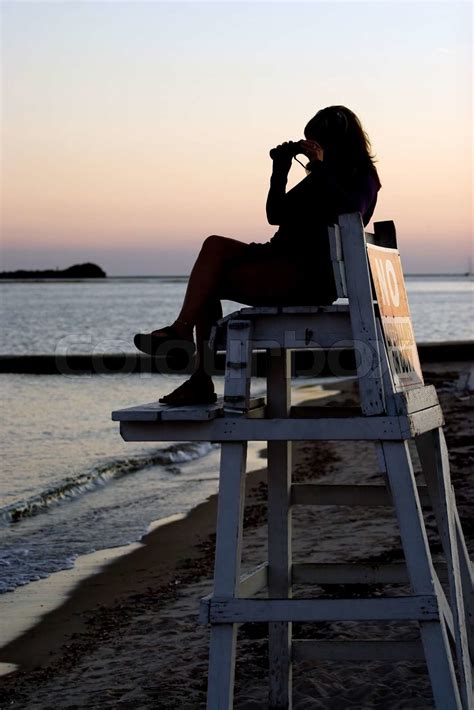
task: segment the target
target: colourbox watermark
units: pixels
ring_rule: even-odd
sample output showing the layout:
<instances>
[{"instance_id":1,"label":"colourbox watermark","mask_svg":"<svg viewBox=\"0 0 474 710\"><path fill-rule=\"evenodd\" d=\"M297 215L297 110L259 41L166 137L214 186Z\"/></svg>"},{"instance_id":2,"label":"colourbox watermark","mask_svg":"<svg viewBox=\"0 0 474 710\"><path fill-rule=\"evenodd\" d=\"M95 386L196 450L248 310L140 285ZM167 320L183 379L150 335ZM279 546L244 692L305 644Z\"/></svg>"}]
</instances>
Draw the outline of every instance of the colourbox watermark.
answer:
<instances>
[{"instance_id":1,"label":"colourbox watermark","mask_svg":"<svg viewBox=\"0 0 474 710\"><path fill-rule=\"evenodd\" d=\"M386 374L387 363L379 358L379 341L337 340L328 347L307 336L300 338L296 331L284 331L282 339L267 340L263 343L248 343L228 336L226 350L216 350L207 343L201 352L201 368L211 376L222 375L226 369L228 378L240 378L247 359L252 358L252 371L255 376L258 358L278 357L284 349L296 352L292 373L292 377L346 377L351 376L379 378ZM190 375L199 364L199 356L195 356L192 345L186 345L181 341L169 341L157 347L154 357L131 351L129 342L118 339L102 339L94 342L92 336L83 332L77 332L60 339L55 347L54 358L55 371L62 375L70 377L85 376L116 375L149 378L156 374L165 375ZM267 358L263 367L259 365L258 370L264 370L257 376L265 376ZM227 366L238 361L242 366L238 368Z\"/></svg>"}]
</instances>

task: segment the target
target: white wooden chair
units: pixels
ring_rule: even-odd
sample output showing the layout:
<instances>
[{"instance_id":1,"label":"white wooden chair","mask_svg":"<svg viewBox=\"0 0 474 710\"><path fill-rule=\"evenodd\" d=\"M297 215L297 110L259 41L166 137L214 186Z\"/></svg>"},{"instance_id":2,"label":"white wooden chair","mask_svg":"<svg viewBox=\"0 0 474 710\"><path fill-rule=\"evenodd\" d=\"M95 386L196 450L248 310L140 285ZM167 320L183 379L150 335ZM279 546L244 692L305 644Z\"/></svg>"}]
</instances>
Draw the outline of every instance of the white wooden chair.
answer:
<instances>
[{"instance_id":1,"label":"white wooden chair","mask_svg":"<svg viewBox=\"0 0 474 710\"><path fill-rule=\"evenodd\" d=\"M443 418L434 387L424 386L409 314L393 223L378 223L374 235L365 234L359 213L340 216L339 224L330 230L331 252L339 296L349 298L346 305L263 308L244 308L221 320L214 334L216 346L227 348L224 398L211 406L170 408L155 403L113 412L125 441L204 440L222 442L214 585L214 592L201 603L201 620L211 625L208 706L211 710L232 708L237 625L244 622L269 622L269 708L291 708L292 661L315 659L419 658L421 652L412 642L362 641L344 642L292 641L292 622L392 620L417 620L437 709L472 708L471 661L474 649L470 628L473 618L473 576L451 485L447 452L442 429ZM407 565L374 569L352 565L292 564L291 509L299 505L394 505ZM355 347L361 407L341 415L337 408L290 407L290 353L294 349ZM291 442L299 440L372 440L377 447L382 485L373 486L337 486L291 483ZM268 441L268 561L244 578L240 575L247 441ZM291 599L292 585L302 581L323 584L410 582L411 595L360 599ZM435 569L427 539L421 503L432 505L442 543L449 589L447 597ZM250 399L251 354L254 349L268 350L267 399ZM416 485L407 441L415 439L427 485ZM251 598L261 589L268 589L268 598Z\"/></svg>"}]
</instances>

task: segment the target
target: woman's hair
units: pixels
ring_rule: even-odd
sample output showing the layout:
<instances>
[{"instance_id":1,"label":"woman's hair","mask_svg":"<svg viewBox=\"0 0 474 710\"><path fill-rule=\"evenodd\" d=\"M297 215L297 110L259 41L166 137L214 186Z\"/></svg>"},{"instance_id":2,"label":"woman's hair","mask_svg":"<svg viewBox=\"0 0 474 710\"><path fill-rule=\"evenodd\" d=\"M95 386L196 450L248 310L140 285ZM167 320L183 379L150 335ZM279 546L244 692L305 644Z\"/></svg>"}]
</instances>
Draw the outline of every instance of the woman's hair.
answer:
<instances>
[{"instance_id":1,"label":"woman's hair","mask_svg":"<svg viewBox=\"0 0 474 710\"><path fill-rule=\"evenodd\" d=\"M318 142L331 160L352 171L367 170L373 174L380 186L380 182L374 162L370 140L359 119L351 110L343 106L330 106L319 111L308 123L305 128L305 136Z\"/></svg>"}]
</instances>

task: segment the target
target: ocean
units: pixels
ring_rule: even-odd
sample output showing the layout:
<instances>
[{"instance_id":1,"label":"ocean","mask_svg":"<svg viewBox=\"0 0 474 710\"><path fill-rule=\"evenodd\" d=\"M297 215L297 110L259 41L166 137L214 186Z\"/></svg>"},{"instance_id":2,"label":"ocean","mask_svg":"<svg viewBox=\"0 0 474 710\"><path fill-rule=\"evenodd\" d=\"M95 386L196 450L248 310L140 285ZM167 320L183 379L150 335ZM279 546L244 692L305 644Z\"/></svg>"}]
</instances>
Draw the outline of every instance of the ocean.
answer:
<instances>
[{"instance_id":1,"label":"ocean","mask_svg":"<svg viewBox=\"0 0 474 710\"><path fill-rule=\"evenodd\" d=\"M219 447L208 443L146 444L125 443L110 416L112 410L158 399L182 382L182 376L142 374L41 375L0 374L2 418L0 485L0 592L6 592L71 566L78 556L97 550L128 544L139 540L153 522L189 510L217 490ZM0 355L134 352L133 334L170 323L176 315L187 284L187 277L140 277L74 281L0 282L2 337ZM473 281L465 277L406 277L408 295L418 342L473 340ZM260 443L251 447L252 465L259 465ZM225 314L239 307L238 303L224 302ZM254 394L263 391L264 381L254 380ZM215 378L217 393L223 392L223 378Z\"/></svg>"}]
</instances>

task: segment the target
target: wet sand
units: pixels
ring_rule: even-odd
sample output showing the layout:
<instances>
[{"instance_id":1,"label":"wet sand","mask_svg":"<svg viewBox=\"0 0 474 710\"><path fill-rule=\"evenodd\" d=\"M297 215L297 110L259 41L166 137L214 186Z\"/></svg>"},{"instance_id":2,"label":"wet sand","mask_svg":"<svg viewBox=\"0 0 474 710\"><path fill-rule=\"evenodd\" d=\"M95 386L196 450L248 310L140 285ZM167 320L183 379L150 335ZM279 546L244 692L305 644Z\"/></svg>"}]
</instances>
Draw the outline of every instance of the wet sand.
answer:
<instances>
[{"instance_id":1,"label":"wet sand","mask_svg":"<svg viewBox=\"0 0 474 710\"><path fill-rule=\"evenodd\" d=\"M205 705L209 629L197 624L198 600L212 589L216 496L182 519L153 530L137 545L91 576L82 579L59 607L52 610L32 629L0 650L0 662L17 664L21 669L0 679L0 708L199 708ZM421 662L320 664L296 664L294 672L294 708L427 708L433 706L426 668ZM366 509L326 507L301 507L294 511L294 561L386 561L403 559L393 513L390 508ZM453 483L468 545L473 549L472 500L472 402L467 391L468 363L429 364L425 371L428 381L436 384L445 416ZM294 447L296 481L379 483L373 446L364 442L298 442ZM265 708L267 685L265 625L243 625L239 631L235 708ZM266 558L266 472L264 468L248 475L243 562L246 571ZM356 638L356 624L327 623L314 625L294 624L295 635L304 638ZM366 638L417 637L417 629L409 624L370 624L359 634ZM345 589L354 595L377 594L383 589ZM316 590L298 586L294 595L309 596ZM354 400L350 390L339 395L337 403ZM318 590L336 596L337 588ZM434 552L438 539L432 535Z\"/></svg>"}]
</instances>

